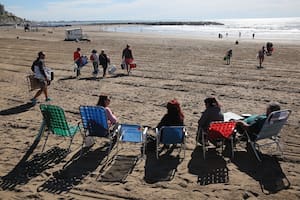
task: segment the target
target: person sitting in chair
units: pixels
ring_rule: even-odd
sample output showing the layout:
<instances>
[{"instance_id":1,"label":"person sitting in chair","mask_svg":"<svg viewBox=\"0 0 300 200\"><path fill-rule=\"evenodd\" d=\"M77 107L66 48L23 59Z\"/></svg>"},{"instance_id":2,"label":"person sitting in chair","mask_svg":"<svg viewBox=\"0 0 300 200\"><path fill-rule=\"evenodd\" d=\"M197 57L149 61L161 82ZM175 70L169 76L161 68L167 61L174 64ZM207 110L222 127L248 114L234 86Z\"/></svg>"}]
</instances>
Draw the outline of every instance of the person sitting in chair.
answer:
<instances>
[{"instance_id":1,"label":"person sitting in chair","mask_svg":"<svg viewBox=\"0 0 300 200\"><path fill-rule=\"evenodd\" d=\"M156 128L160 129L163 126L183 126L184 124L184 116L181 109L179 102L175 99L173 99L167 103L167 112L163 117L159 123Z\"/></svg>"},{"instance_id":2,"label":"person sitting in chair","mask_svg":"<svg viewBox=\"0 0 300 200\"><path fill-rule=\"evenodd\" d=\"M246 130L248 134L249 133L250 138L252 135L252 137L258 134L262 128L265 122L268 117L272 112L277 111L281 109L279 103L275 102L274 102L267 104L266 112L265 114L257 115L253 115L249 117L242 121L237 121L236 128L237 126L237 130L240 134L244 135L244 134Z\"/></svg>"},{"instance_id":3,"label":"person sitting in chair","mask_svg":"<svg viewBox=\"0 0 300 200\"><path fill-rule=\"evenodd\" d=\"M221 111L221 107L215 97L207 97L204 101L206 109L204 111L198 122L198 126L197 137L200 143L202 142L201 138L202 138L203 131L206 132L207 132L211 122L216 121L224 121L224 116L222 112Z\"/></svg>"},{"instance_id":4,"label":"person sitting in chair","mask_svg":"<svg viewBox=\"0 0 300 200\"><path fill-rule=\"evenodd\" d=\"M116 117L108 106L109 106L111 100L110 99L108 95L100 95L98 101L97 106L101 106L105 108L109 124L109 126L111 126L117 123L117 117Z\"/></svg>"},{"instance_id":5,"label":"person sitting in chair","mask_svg":"<svg viewBox=\"0 0 300 200\"><path fill-rule=\"evenodd\" d=\"M167 113L164 115L159 123L156 128L160 129L161 127L166 126L184 126L184 115L182 112L179 102L175 99L173 99L167 103ZM163 148L169 148L169 146L165 144Z\"/></svg>"}]
</instances>

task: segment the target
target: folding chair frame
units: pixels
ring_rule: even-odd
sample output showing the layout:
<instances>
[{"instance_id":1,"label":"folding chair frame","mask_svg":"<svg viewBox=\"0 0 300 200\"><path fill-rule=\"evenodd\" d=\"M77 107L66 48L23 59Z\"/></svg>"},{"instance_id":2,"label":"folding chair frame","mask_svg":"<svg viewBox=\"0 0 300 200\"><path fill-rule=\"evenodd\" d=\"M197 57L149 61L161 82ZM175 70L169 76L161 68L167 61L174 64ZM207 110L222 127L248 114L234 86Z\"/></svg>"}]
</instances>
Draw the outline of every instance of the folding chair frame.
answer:
<instances>
[{"instance_id":1,"label":"folding chair frame","mask_svg":"<svg viewBox=\"0 0 300 200\"><path fill-rule=\"evenodd\" d=\"M213 140L221 140L221 152L223 152L225 150L223 149L225 140L230 140L231 150L231 159L235 158L234 157L234 141L235 133L234 135L235 129L235 122L227 122L215 121L217 122L212 122L210 123L210 127L214 125L225 125L226 127L227 123L230 127L229 131L231 131L231 133L228 138L223 137L221 134L220 134L218 138L217 138ZM204 161L206 158L206 152L208 149L207 144L206 146L207 141L211 140L212 141L213 139L209 139L209 134L210 134L209 130L208 133L202 129L198 129L198 131L196 141L196 145L197 147L200 135L201 133L201 137L203 154ZM222 131L221 129L220 131Z\"/></svg>"},{"instance_id":2,"label":"folding chair frame","mask_svg":"<svg viewBox=\"0 0 300 200\"><path fill-rule=\"evenodd\" d=\"M159 159L159 148L160 144L166 144L168 143L163 143L161 142L161 138L163 134L163 130L166 128L174 128L174 129L178 128L182 129L182 141L179 141L175 143L169 143L172 144L180 144L179 154L179 156L183 147L184 153L183 158L185 158L186 144L185 139L186 141L187 131L185 126L164 126L160 128L161 129L156 128L156 158Z\"/></svg>"},{"instance_id":3,"label":"folding chair frame","mask_svg":"<svg viewBox=\"0 0 300 200\"><path fill-rule=\"evenodd\" d=\"M66 119L64 111L61 107L53 105L40 104L40 108L43 115L43 120L44 122L41 126L45 123L48 128L48 132L46 136L45 142L43 146L42 151L43 152L44 150L50 134L52 133L55 135L65 137L70 137L70 142L67 149L67 152L70 152L71 145L73 141L74 137L79 130L80 132L80 128L79 123L77 125L73 133L71 131L69 124ZM58 127L68 134L64 135L61 135L56 132L56 126L55 128L51 127L53 126L53 123L57 123L57 119L52 119L52 118L48 112L49 112L48 108L52 109L56 109L59 112L65 124L61 127ZM43 133L38 133L41 134Z\"/></svg>"},{"instance_id":4,"label":"folding chair frame","mask_svg":"<svg viewBox=\"0 0 300 200\"><path fill-rule=\"evenodd\" d=\"M107 138L109 141L109 146L107 149L107 155L108 153L107 160L108 160L110 152L111 152L113 145L114 139L116 135L117 132L116 127L119 125L117 124L116 124L112 127L108 127L107 121L107 117L106 112L104 107L98 106L80 106L79 110L80 112L81 117L84 131L83 132L82 134L83 140L81 147L81 154L82 154L86 137L89 137L89 135L87 134L89 131L90 126L89 128L88 122L94 118L90 117L87 119L84 118L87 117L83 115L88 111L85 111L89 109L102 110L102 112L105 116L104 117L104 123L105 131L107 131L107 136L90 136L93 137L98 137ZM107 126L107 130L106 128Z\"/></svg>"},{"instance_id":5,"label":"folding chair frame","mask_svg":"<svg viewBox=\"0 0 300 200\"><path fill-rule=\"evenodd\" d=\"M146 139L148 128L149 127L143 127L139 125L131 124L119 124L117 129L117 133L118 137L116 148L117 148L117 152L121 151L121 149L124 149L123 146L123 143L141 143L142 150L140 158L143 158L143 160L145 156L146 144ZM137 127L141 129L141 142L131 141L127 141L122 139L123 135L122 130L122 126L132 126L136 128ZM120 149L119 150L119 146L122 146ZM132 149L131 147L130 149Z\"/></svg>"},{"instance_id":6,"label":"folding chair frame","mask_svg":"<svg viewBox=\"0 0 300 200\"><path fill-rule=\"evenodd\" d=\"M262 147L267 146L274 144L276 144L276 149L278 153L278 150L281 154L281 156L283 156L283 152L280 146L279 141L279 134L281 130L286 123L290 114L291 114L291 110L282 110L278 111L275 111L270 114L266 120L262 128L258 134L257 133L256 138L252 139L249 132L246 131L248 142L251 146L255 154L255 155L259 162L263 161L259 155L261 146ZM260 144L256 143L260 140L264 139L270 139L273 141L262 144ZM276 115L280 115L280 113L285 113L284 118L272 120L273 116L275 119ZM276 123L277 125L276 129L272 129Z\"/></svg>"}]
</instances>

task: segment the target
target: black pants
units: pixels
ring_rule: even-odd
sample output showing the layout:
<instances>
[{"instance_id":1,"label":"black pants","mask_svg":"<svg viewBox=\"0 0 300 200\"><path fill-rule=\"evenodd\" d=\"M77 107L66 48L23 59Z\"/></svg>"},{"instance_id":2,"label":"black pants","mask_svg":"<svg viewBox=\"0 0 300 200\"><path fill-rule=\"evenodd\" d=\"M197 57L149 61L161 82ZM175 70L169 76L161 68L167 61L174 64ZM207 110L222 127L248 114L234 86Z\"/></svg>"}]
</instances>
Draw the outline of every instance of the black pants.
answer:
<instances>
[{"instance_id":1,"label":"black pants","mask_svg":"<svg viewBox=\"0 0 300 200\"><path fill-rule=\"evenodd\" d=\"M102 65L103 69L103 78L106 74L107 68L109 66L105 65Z\"/></svg>"}]
</instances>

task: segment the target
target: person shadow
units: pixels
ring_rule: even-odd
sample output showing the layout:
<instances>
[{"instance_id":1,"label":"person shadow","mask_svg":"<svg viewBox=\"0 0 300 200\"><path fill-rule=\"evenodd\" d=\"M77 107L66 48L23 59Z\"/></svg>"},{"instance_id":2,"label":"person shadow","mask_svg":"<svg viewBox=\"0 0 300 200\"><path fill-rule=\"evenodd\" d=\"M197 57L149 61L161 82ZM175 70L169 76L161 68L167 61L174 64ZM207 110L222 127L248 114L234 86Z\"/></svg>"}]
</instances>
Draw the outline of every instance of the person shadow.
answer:
<instances>
[{"instance_id":1,"label":"person shadow","mask_svg":"<svg viewBox=\"0 0 300 200\"><path fill-rule=\"evenodd\" d=\"M237 166L239 170L247 174L259 182L261 189L264 194L274 194L284 189L288 189L290 186L290 182L283 171L278 160L277 156L263 155L262 161L260 162L257 160L254 154L248 154L253 149L248 149L251 147L247 147L248 151L240 151L235 153L235 158L232 162Z\"/></svg>"},{"instance_id":2,"label":"person shadow","mask_svg":"<svg viewBox=\"0 0 300 200\"><path fill-rule=\"evenodd\" d=\"M24 104L23 104L10 108L3 110L0 111L0 115L6 116L4 115L10 115L22 113L27 111L31 108L35 106L36 105L31 102L29 102Z\"/></svg>"},{"instance_id":3,"label":"person shadow","mask_svg":"<svg viewBox=\"0 0 300 200\"><path fill-rule=\"evenodd\" d=\"M191 155L191 159L188 164L188 169L189 173L196 175L197 175L197 183L200 185L205 185L223 183L228 183L229 181L228 169L226 163L226 162L222 156L217 152L215 148L209 148L207 152L206 153L206 158L204 161L203 156L203 151L201 146L197 146L194 150Z\"/></svg>"}]
</instances>

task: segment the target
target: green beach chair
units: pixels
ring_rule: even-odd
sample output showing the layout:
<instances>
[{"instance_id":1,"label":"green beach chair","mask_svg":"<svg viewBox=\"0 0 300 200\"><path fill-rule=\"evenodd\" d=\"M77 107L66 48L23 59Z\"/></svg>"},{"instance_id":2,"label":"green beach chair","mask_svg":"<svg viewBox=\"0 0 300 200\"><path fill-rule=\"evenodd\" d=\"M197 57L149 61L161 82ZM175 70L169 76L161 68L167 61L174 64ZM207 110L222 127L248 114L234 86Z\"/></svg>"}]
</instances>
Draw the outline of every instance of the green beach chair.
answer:
<instances>
[{"instance_id":1,"label":"green beach chair","mask_svg":"<svg viewBox=\"0 0 300 200\"><path fill-rule=\"evenodd\" d=\"M48 133L43 147L42 150L43 151L47 142L50 133L52 133L58 136L65 137L69 137L70 139L70 143L68 147L68 151L69 153L70 149L73 139L76 133L80 130L79 123L78 124L74 126L70 126L66 120L65 114L63 109L62 108L58 106L52 105L40 104L40 109L43 115L43 119L46 123L46 125L48 128Z\"/></svg>"}]
</instances>

